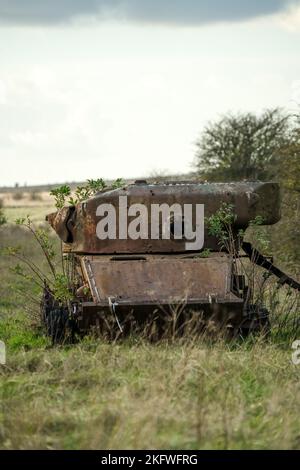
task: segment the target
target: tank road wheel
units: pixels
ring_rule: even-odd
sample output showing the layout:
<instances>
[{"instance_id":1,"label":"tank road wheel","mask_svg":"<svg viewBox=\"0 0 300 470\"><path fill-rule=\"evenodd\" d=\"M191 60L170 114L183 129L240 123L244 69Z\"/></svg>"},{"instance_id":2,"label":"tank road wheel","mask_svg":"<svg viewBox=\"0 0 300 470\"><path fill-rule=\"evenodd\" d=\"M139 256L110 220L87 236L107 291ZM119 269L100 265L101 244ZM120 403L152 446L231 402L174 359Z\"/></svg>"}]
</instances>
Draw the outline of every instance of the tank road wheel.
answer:
<instances>
[{"instance_id":1,"label":"tank road wheel","mask_svg":"<svg viewBox=\"0 0 300 470\"><path fill-rule=\"evenodd\" d=\"M68 316L68 312L65 308L61 307L50 311L46 319L46 325L45 323L47 335L52 339L53 344L63 343L67 336Z\"/></svg>"},{"instance_id":2,"label":"tank road wheel","mask_svg":"<svg viewBox=\"0 0 300 470\"><path fill-rule=\"evenodd\" d=\"M245 317L239 327L239 332L241 336L245 338L250 334L263 334L264 336L268 336L271 330L271 326L269 318L269 312L267 309L256 304L248 305L245 313Z\"/></svg>"},{"instance_id":3,"label":"tank road wheel","mask_svg":"<svg viewBox=\"0 0 300 470\"><path fill-rule=\"evenodd\" d=\"M45 287L41 301L41 322L44 327L46 335L50 337L52 341L52 344L60 344L64 342L68 338L73 341L74 337L75 329L75 322L69 318L69 313L68 308L64 306L60 306L58 302L54 298L48 287Z\"/></svg>"}]
</instances>

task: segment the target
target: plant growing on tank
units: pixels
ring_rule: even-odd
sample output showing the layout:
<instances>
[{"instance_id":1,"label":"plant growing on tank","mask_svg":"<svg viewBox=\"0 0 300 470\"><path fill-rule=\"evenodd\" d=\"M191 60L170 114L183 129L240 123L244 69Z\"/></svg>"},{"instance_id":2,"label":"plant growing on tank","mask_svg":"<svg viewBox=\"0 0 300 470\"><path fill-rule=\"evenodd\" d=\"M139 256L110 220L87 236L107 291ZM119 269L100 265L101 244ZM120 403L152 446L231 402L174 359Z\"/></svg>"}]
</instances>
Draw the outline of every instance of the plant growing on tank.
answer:
<instances>
[{"instance_id":1,"label":"plant growing on tank","mask_svg":"<svg viewBox=\"0 0 300 470\"><path fill-rule=\"evenodd\" d=\"M237 217L234 211L234 206L230 204L223 203L217 212L208 218L206 218L206 222L208 226L208 233L218 239L221 249L225 248L229 253L234 254L235 250L235 245L233 232L232 227Z\"/></svg>"},{"instance_id":2,"label":"plant growing on tank","mask_svg":"<svg viewBox=\"0 0 300 470\"><path fill-rule=\"evenodd\" d=\"M99 192L112 189L116 189L120 187L124 186L124 182L122 178L116 179L111 185L107 185L107 184L102 178L94 180L95 179L88 179L86 184L82 186L77 186L75 190L72 195L71 187L67 185L64 185L51 191L50 195L54 197L55 201L55 205L57 209L62 209L65 205L69 205L73 206L93 196Z\"/></svg>"},{"instance_id":3,"label":"plant growing on tank","mask_svg":"<svg viewBox=\"0 0 300 470\"><path fill-rule=\"evenodd\" d=\"M70 186L66 185L64 185L50 191L50 195L54 197L55 202L55 206L58 210L63 208L66 202L67 196L68 198L71 194L71 190Z\"/></svg>"},{"instance_id":4,"label":"plant growing on tank","mask_svg":"<svg viewBox=\"0 0 300 470\"><path fill-rule=\"evenodd\" d=\"M261 251L265 255L270 255L270 244L264 224L264 220L260 215L250 222L247 232L240 230L237 239L237 244L233 240L233 225L236 219L233 206L229 204L222 204L218 211L210 217L206 219L208 233L218 239L221 250L225 250L229 255L233 257L236 274L241 274L246 277L248 288L247 299L247 303L260 308L266 307L271 314L273 335L282 335L286 332L292 331L296 333L299 329L299 322L297 315L300 300L299 295L289 287L282 288L282 285L272 276L270 272L264 270L256 265L255 253L249 261L248 257L244 257L242 252L244 239L251 241L257 250Z\"/></svg>"},{"instance_id":5,"label":"plant growing on tank","mask_svg":"<svg viewBox=\"0 0 300 470\"><path fill-rule=\"evenodd\" d=\"M29 231L34 238L37 244L42 251L48 267L47 272L43 271L27 256L24 253L21 246L13 247L7 247L3 250L3 254L11 256L17 259L18 263L13 269L14 273L33 283L38 287L42 289L46 283L52 289L54 293L57 292L57 296L54 296L60 301L67 301L70 297L70 286L65 272L68 259L61 258L62 262L61 266L58 260L58 254L48 233L45 229L39 227L35 227L29 216L24 218L20 218L15 221L16 225L20 226Z\"/></svg>"}]
</instances>

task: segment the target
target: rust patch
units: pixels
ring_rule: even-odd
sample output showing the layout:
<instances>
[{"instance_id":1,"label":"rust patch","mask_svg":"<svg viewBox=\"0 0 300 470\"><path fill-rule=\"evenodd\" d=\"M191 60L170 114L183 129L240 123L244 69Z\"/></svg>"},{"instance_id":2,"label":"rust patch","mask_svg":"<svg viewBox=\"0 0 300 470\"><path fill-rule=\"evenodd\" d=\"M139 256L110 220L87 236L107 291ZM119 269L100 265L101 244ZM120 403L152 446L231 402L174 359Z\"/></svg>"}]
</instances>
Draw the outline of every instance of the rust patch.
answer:
<instances>
[{"instance_id":1,"label":"rust patch","mask_svg":"<svg viewBox=\"0 0 300 470\"><path fill-rule=\"evenodd\" d=\"M192 304L233 303L243 301L231 292L232 262L228 256L223 256L208 258L182 258L175 256L162 257L149 255L144 259L112 258L108 256L86 256L82 258L82 266L85 279L88 283L95 303L99 305L109 305L109 299L113 299L120 305L145 305L150 304L154 305L183 303Z\"/></svg>"}]
</instances>

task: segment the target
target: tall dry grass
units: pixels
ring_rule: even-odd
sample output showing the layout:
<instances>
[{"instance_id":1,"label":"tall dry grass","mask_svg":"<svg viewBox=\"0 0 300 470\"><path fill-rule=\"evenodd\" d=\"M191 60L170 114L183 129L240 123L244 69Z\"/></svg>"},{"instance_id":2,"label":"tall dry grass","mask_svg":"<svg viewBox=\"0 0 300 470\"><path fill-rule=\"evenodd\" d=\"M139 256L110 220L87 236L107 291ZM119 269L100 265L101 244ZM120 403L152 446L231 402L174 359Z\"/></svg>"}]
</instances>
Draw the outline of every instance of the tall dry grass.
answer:
<instances>
[{"instance_id":1,"label":"tall dry grass","mask_svg":"<svg viewBox=\"0 0 300 470\"><path fill-rule=\"evenodd\" d=\"M299 448L300 427L298 418L300 393L299 385L300 369L292 364L289 351L284 351L276 346L258 341L250 346L245 344L232 348L220 340L211 347L204 342L196 344L180 343L152 345L141 340L120 344L103 343L89 339L79 345L69 348L42 349L27 351L20 350L9 357L7 367L1 370L1 407L0 446L5 449L133 449L137 448L180 449L242 449Z\"/></svg>"}]
</instances>

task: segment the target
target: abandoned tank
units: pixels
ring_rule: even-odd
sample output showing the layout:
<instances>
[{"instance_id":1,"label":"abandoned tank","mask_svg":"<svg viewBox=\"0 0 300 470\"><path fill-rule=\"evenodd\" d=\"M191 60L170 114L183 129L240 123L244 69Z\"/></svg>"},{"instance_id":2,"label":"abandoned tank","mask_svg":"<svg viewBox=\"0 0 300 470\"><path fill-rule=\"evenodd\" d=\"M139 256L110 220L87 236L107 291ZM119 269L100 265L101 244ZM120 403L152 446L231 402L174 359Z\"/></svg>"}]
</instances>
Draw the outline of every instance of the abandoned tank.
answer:
<instances>
[{"instance_id":1,"label":"abandoned tank","mask_svg":"<svg viewBox=\"0 0 300 470\"><path fill-rule=\"evenodd\" d=\"M145 321L153 316L160 319L172 309L182 306L180 312L187 310L199 313L199 322L213 320L234 334L243 334L268 328L268 313L263 306L252 304L250 288L238 265L239 258L247 256L265 269L281 278L282 283L294 283L248 243L243 242L243 234L251 222L259 216L265 225L272 225L280 221L280 189L277 183L267 182L213 183L181 182L148 183L142 180L122 188L100 192L91 198L47 216L48 221L62 241L64 255L73 261L68 275L72 277L73 295L68 307L56 301L49 287L45 285L42 303L42 316L48 332L54 340L61 340L67 328L82 335L92 328L101 329L103 324L114 324L121 334L125 334L132 324L140 320ZM233 208L234 216L231 226L233 253L229 251L209 230L205 222L225 204Z\"/></svg>"}]
</instances>

